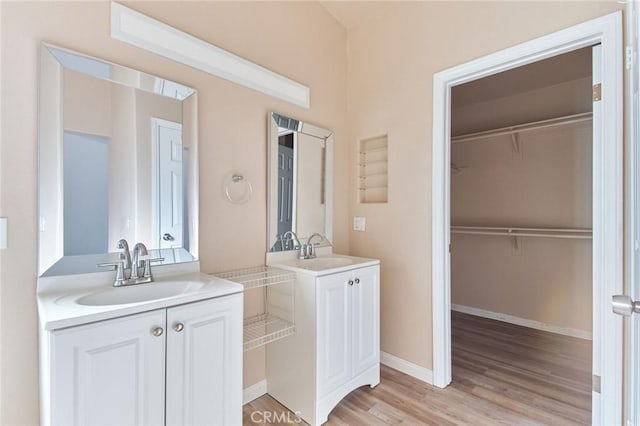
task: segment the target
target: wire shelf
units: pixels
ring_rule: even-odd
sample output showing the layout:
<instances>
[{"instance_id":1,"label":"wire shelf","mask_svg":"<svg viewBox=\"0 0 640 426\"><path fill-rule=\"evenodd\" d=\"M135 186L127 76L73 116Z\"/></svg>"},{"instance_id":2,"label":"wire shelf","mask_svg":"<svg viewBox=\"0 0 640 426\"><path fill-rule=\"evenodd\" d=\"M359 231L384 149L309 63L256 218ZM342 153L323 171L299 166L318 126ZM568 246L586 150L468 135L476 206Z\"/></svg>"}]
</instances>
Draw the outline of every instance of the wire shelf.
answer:
<instances>
[{"instance_id":1,"label":"wire shelf","mask_svg":"<svg viewBox=\"0 0 640 426\"><path fill-rule=\"evenodd\" d=\"M284 283L290 283L296 280L296 276L295 272L283 270L267 266L258 266L239 270L235 270L226 272L216 273L214 275L220 278L226 279L243 285L245 290Z\"/></svg>"},{"instance_id":2,"label":"wire shelf","mask_svg":"<svg viewBox=\"0 0 640 426\"><path fill-rule=\"evenodd\" d=\"M290 322L271 314L262 314L245 319L244 324L243 349L245 352L258 347L288 336L295 333L295 327L294 323Z\"/></svg>"}]
</instances>

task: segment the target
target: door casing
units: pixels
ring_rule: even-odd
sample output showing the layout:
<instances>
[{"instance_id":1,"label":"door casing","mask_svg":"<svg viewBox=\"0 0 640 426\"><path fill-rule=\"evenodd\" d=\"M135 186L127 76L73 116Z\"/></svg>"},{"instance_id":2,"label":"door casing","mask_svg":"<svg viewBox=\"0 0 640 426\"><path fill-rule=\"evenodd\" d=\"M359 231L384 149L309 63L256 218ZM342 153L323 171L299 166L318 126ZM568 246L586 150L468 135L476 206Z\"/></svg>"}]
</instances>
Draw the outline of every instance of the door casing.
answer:
<instances>
[{"instance_id":1,"label":"door casing","mask_svg":"<svg viewBox=\"0 0 640 426\"><path fill-rule=\"evenodd\" d=\"M432 166L432 287L433 385L444 388L451 382L451 323L450 316L451 296L450 267L450 151L451 87L578 49L598 44L602 45L602 94L600 119L593 129L600 129L593 142L593 356L593 374L600 377L600 392L593 392L592 424L622 424L623 327L621 318L611 312L611 297L623 290L623 68L622 12L616 12L521 44L434 74Z\"/></svg>"}]
</instances>

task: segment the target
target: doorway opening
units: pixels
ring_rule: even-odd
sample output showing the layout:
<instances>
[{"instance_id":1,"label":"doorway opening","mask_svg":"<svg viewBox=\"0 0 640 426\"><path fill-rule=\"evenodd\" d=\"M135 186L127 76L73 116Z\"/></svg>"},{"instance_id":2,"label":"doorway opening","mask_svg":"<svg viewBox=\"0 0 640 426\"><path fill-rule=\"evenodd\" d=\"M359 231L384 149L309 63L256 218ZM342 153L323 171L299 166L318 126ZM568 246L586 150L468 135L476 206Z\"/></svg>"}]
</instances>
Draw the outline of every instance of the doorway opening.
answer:
<instances>
[{"instance_id":1,"label":"doorway opening","mask_svg":"<svg viewBox=\"0 0 640 426\"><path fill-rule=\"evenodd\" d=\"M599 46L599 53L594 54L593 79L598 85L600 100L593 103L592 132L592 203L591 208L592 230L592 268L591 272L592 296L592 409L591 418L593 424L618 424L621 420L622 394L622 322L611 313L611 296L622 289L622 98L622 40L621 13L616 13L575 26L438 73L434 77L432 228L432 251L433 377L435 386L446 387L452 380L451 329L451 230L451 154L452 94L455 87L506 71L592 46ZM511 143L509 154L515 162L519 155L526 159L528 146L516 138ZM517 246L526 237L514 238L512 234L505 236L516 259L518 249L525 255L530 244L528 239L523 246ZM455 165L461 177L467 171L459 158ZM478 226L486 223L475 223L462 226ZM504 228L495 224L490 224L496 228ZM526 230L534 234L537 230Z\"/></svg>"},{"instance_id":2,"label":"doorway opening","mask_svg":"<svg viewBox=\"0 0 640 426\"><path fill-rule=\"evenodd\" d=\"M591 422L592 342L592 124L593 48L599 56L597 46L580 49L453 87L451 97L451 284L452 380L455 385L470 383L489 391L488 401L494 401L498 395L525 420L554 424L568 421ZM535 406L524 401L537 400Z\"/></svg>"}]
</instances>

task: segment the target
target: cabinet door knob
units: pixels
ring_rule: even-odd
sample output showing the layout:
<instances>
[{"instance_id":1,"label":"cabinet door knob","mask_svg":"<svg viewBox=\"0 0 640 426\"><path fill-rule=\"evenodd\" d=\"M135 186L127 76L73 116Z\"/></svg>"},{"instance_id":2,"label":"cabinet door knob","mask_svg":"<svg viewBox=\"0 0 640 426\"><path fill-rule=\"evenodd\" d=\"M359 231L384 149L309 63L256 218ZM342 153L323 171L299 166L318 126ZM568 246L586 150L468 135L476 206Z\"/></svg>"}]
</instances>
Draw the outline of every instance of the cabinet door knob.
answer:
<instances>
[{"instance_id":1,"label":"cabinet door knob","mask_svg":"<svg viewBox=\"0 0 640 426\"><path fill-rule=\"evenodd\" d=\"M360 279L359 278L355 278L355 284L359 284L360 283Z\"/></svg>"},{"instance_id":2,"label":"cabinet door knob","mask_svg":"<svg viewBox=\"0 0 640 426\"><path fill-rule=\"evenodd\" d=\"M174 329L176 332L180 332L183 331L184 327L185 326L181 323L177 323L174 325Z\"/></svg>"},{"instance_id":3,"label":"cabinet door knob","mask_svg":"<svg viewBox=\"0 0 640 426\"><path fill-rule=\"evenodd\" d=\"M153 335L157 337L161 336L162 335L164 331L163 328L159 327L156 327L152 332Z\"/></svg>"},{"instance_id":4,"label":"cabinet door knob","mask_svg":"<svg viewBox=\"0 0 640 426\"><path fill-rule=\"evenodd\" d=\"M353 280L349 280L348 283L350 286L353 286L354 282Z\"/></svg>"}]
</instances>

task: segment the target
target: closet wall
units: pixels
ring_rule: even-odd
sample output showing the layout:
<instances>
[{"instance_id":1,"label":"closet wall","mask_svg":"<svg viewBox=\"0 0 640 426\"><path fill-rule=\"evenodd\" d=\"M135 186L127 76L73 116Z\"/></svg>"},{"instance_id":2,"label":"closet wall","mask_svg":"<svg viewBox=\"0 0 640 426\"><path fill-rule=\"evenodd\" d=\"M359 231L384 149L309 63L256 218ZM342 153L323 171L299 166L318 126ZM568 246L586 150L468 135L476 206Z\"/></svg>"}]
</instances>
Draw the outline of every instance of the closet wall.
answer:
<instances>
[{"instance_id":1,"label":"closet wall","mask_svg":"<svg viewBox=\"0 0 640 426\"><path fill-rule=\"evenodd\" d=\"M499 136L488 139L452 144L452 162L458 170L451 174L451 225L552 228L591 228L592 154L591 121L518 134L520 154L514 151L511 135ZM465 235L453 234L451 264L453 309L494 317L582 337L590 337L592 297L591 290L591 239L517 238L517 242L506 236ZM482 93L497 93L481 87L479 82L474 90L454 89L452 135L456 135L584 112L591 111L591 77L583 74L590 74L590 54L584 50L569 61L578 78L566 81L541 81L544 87L527 87L535 82L535 75L549 75L552 70L536 73L523 84L526 91L491 99L484 98ZM487 85L508 84L512 79L493 78Z\"/></svg>"}]
</instances>

